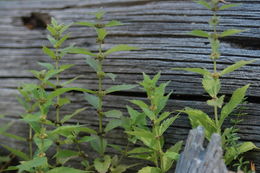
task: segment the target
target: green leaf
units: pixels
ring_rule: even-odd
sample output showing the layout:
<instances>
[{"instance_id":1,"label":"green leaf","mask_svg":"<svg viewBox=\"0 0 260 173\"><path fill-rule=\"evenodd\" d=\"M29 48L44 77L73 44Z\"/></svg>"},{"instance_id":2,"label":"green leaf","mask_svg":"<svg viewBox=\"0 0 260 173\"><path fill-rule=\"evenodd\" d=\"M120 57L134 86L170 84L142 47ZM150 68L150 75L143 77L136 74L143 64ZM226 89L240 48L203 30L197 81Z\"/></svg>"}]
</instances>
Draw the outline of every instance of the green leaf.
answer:
<instances>
[{"instance_id":1,"label":"green leaf","mask_svg":"<svg viewBox=\"0 0 260 173\"><path fill-rule=\"evenodd\" d=\"M93 58L87 57L86 59L86 63L90 65L89 66L93 68L97 73L98 70L98 64L97 60L96 60Z\"/></svg>"},{"instance_id":2,"label":"green leaf","mask_svg":"<svg viewBox=\"0 0 260 173\"><path fill-rule=\"evenodd\" d=\"M34 142L37 146L40 151L43 152L47 151L51 146L53 143L53 141L49 139L48 138L44 139L43 140L36 136L34 136Z\"/></svg>"},{"instance_id":3,"label":"green leaf","mask_svg":"<svg viewBox=\"0 0 260 173\"><path fill-rule=\"evenodd\" d=\"M67 167L58 167L54 168L48 171L47 173L82 173L91 172L89 171L83 171L78 169Z\"/></svg>"},{"instance_id":4,"label":"green leaf","mask_svg":"<svg viewBox=\"0 0 260 173\"><path fill-rule=\"evenodd\" d=\"M85 26L91 27L95 27L95 23L89 22L77 22L74 24Z\"/></svg>"},{"instance_id":5,"label":"green leaf","mask_svg":"<svg viewBox=\"0 0 260 173\"><path fill-rule=\"evenodd\" d=\"M171 112L163 112L156 121L156 123L159 123L163 120L170 116Z\"/></svg>"},{"instance_id":6,"label":"green leaf","mask_svg":"<svg viewBox=\"0 0 260 173\"><path fill-rule=\"evenodd\" d=\"M178 160L179 156L179 154L175 152L171 152L169 151L167 152L163 155L173 160Z\"/></svg>"},{"instance_id":7,"label":"green leaf","mask_svg":"<svg viewBox=\"0 0 260 173\"><path fill-rule=\"evenodd\" d=\"M119 44L121 45L117 45L111 48L105 52L105 55L108 55L114 52L124 51L137 50L141 48L136 47L123 44Z\"/></svg>"},{"instance_id":8,"label":"green leaf","mask_svg":"<svg viewBox=\"0 0 260 173\"><path fill-rule=\"evenodd\" d=\"M113 119L109 121L104 130L105 132L109 132L111 130L120 126L121 126L121 120L119 119Z\"/></svg>"},{"instance_id":9,"label":"green leaf","mask_svg":"<svg viewBox=\"0 0 260 173\"><path fill-rule=\"evenodd\" d=\"M233 93L231 98L229 102L222 108L221 113L220 119L219 122L220 126L222 125L224 121L236 107L244 101L246 92L249 86L249 84L241 88L236 89Z\"/></svg>"},{"instance_id":10,"label":"green leaf","mask_svg":"<svg viewBox=\"0 0 260 173\"><path fill-rule=\"evenodd\" d=\"M122 113L121 111L117 110L109 110L111 111L104 112L104 114L106 117L113 118L121 118L123 114Z\"/></svg>"},{"instance_id":11,"label":"green leaf","mask_svg":"<svg viewBox=\"0 0 260 173\"><path fill-rule=\"evenodd\" d=\"M52 100L52 99L65 93L71 91L79 91L89 93L94 93L96 92L91 90L80 88L61 88L59 89L58 89L50 93L47 98L48 100Z\"/></svg>"},{"instance_id":12,"label":"green leaf","mask_svg":"<svg viewBox=\"0 0 260 173\"><path fill-rule=\"evenodd\" d=\"M226 151L225 155L224 156L225 164L228 165L239 156L239 155L249 151L258 148L251 142L245 142L241 144L240 145L240 146L236 148L232 147L229 147Z\"/></svg>"},{"instance_id":13,"label":"green leaf","mask_svg":"<svg viewBox=\"0 0 260 173\"><path fill-rule=\"evenodd\" d=\"M69 49L68 52L68 53L75 54L82 54L92 56L94 56L95 58L96 54L92 53L88 50L84 48L81 48L73 47Z\"/></svg>"},{"instance_id":14,"label":"green leaf","mask_svg":"<svg viewBox=\"0 0 260 173\"><path fill-rule=\"evenodd\" d=\"M74 151L70 150L58 150L58 152L53 156L58 159L59 163L64 164L71 159L79 156L79 152Z\"/></svg>"},{"instance_id":15,"label":"green leaf","mask_svg":"<svg viewBox=\"0 0 260 173\"><path fill-rule=\"evenodd\" d=\"M50 25L47 25L47 29L51 34L51 35L55 36L53 35L57 35L57 32L55 28Z\"/></svg>"},{"instance_id":16,"label":"green leaf","mask_svg":"<svg viewBox=\"0 0 260 173\"><path fill-rule=\"evenodd\" d=\"M65 137L70 135L73 134L71 133L75 131L80 132L84 132L92 134L96 134L96 131L92 129L85 127L84 127L80 125L67 125L65 126L61 126L56 128L55 130L51 131L51 135L53 135L57 134L61 135Z\"/></svg>"},{"instance_id":17,"label":"green leaf","mask_svg":"<svg viewBox=\"0 0 260 173\"><path fill-rule=\"evenodd\" d=\"M24 160L29 160L29 156L23 152L18 150L16 150L6 145L1 144L1 146L13 154L20 158Z\"/></svg>"},{"instance_id":18,"label":"green leaf","mask_svg":"<svg viewBox=\"0 0 260 173\"><path fill-rule=\"evenodd\" d=\"M229 73L234 71L245 65L250 64L255 62L257 60L253 60L247 61L242 60L240 61L239 61L232 65L228 67L221 71L220 75L222 76Z\"/></svg>"},{"instance_id":19,"label":"green leaf","mask_svg":"<svg viewBox=\"0 0 260 173\"><path fill-rule=\"evenodd\" d=\"M93 13L96 17L98 19L102 19L106 12L102 10L97 11L99 12Z\"/></svg>"},{"instance_id":20,"label":"green leaf","mask_svg":"<svg viewBox=\"0 0 260 173\"><path fill-rule=\"evenodd\" d=\"M149 153L153 152L153 150L149 148L142 147L138 147L136 148L135 148L127 152L129 154L134 154L145 153Z\"/></svg>"},{"instance_id":21,"label":"green leaf","mask_svg":"<svg viewBox=\"0 0 260 173\"><path fill-rule=\"evenodd\" d=\"M47 37L50 42L53 46L57 43L57 40L50 35L47 36Z\"/></svg>"},{"instance_id":22,"label":"green leaf","mask_svg":"<svg viewBox=\"0 0 260 173\"><path fill-rule=\"evenodd\" d=\"M161 172L160 168L155 167L151 167L147 166L148 167L145 167L138 171L138 173L162 173L162 170Z\"/></svg>"},{"instance_id":23,"label":"green leaf","mask_svg":"<svg viewBox=\"0 0 260 173\"><path fill-rule=\"evenodd\" d=\"M204 0L198 0L200 1L195 1L196 3L201 5L207 8L207 9L211 9L212 8L210 4Z\"/></svg>"},{"instance_id":24,"label":"green leaf","mask_svg":"<svg viewBox=\"0 0 260 173\"><path fill-rule=\"evenodd\" d=\"M85 136L79 140L77 141L80 143L86 143L96 139L98 137L94 136Z\"/></svg>"},{"instance_id":25,"label":"green leaf","mask_svg":"<svg viewBox=\"0 0 260 173\"><path fill-rule=\"evenodd\" d=\"M54 53L55 52L50 49L44 46L43 46L42 50L43 52L54 60L56 59L56 54Z\"/></svg>"},{"instance_id":26,"label":"green leaf","mask_svg":"<svg viewBox=\"0 0 260 173\"><path fill-rule=\"evenodd\" d=\"M125 84L121 85L116 85L111 87L106 90L106 94L108 94L114 92L125 90L129 90L136 87L136 85L128 85Z\"/></svg>"},{"instance_id":27,"label":"green leaf","mask_svg":"<svg viewBox=\"0 0 260 173\"><path fill-rule=\"evenodd\" d=\"M163 134L170 126L178 117L179 116L175 116L170 118L169 118L163 121L159 128L159 134L160 136L163 135Z\"/></svg>"},{"instance_id":28,"label":"green leaf","mask_svg":"<svg viewBox=\"0 0 260 173\"><path fill-rule=\"evenodd\" d=\"M149 106L147 104L140 100L131 100L130 102L138 106L142 109L143 108L149 109Z\"/></svg>"},{"instance_id":29,"label":"green leaf","mask_svg":"<svg viewBox=\"0 0 260 173\"><path fill-rule=\"evenodd\" d=\"M206 37L206 38L210 37L209 33L206 32L201 30L194 30L190 32L189 31L189 35L201 37Z\"/></svg>"},{"instance_id":30,"label":"green leaf","mask_svg":"<svg viewBox=\"0 0 260 173\"><path fill-rule=\"evenodd\" d=\"M99 106L100 102L99 104L99 98L97 96L86 93L85 93L84 97L88 102L88 103L94 107L94 108L98 109L100 105Z\"/></svg>"},{"instance_id":31,"label":"green leaf","mask_svg":"<svg viewBox=\"0 0 260 173\"><path fill-rule=\"evenodd\" d=\"M226 5L222 5L219 9L220 10L224 10L232 7L236 7L242 4L224 4Z\"/></svg>"},{"instance_id":32,"label":"green leaf","mask_svg":"<svg viewBox=\"0 0 260 173\"><path fill-rule=\"evenodd\" d=\"M65 41L69 38L69 34L64 35L60 40L58 40L54 46L55 48L59 48L64 42Z\"/></svg>"},{"instance_id":33,"label":"green leaf","mask_svg":"<svg viewBox=\"0 0 260 173\"><path fill-rule=\"evenodd\" d=\"M90 141L91 147L100 154L103 155L105 153L107 146L107 140L103 138L98 137L100 136L96 136L95 135L96 139Z\"/></svg>"},{"instance_id":34,"label":"green leaf","mask_svg":"<svg viewBox=\"0 0 260 173\"><path fill-rule=\"evenodd\" d=\"M12 134L11 133L3 132L2 133L0 132L1 135L14 139L19 141L23 141L26 142L27 140L23 137Z\"/></svg>"},{"instance_id":35,"label":"green leaf","mask_svg":"<svg viewBox=\"0 0 260 173\"><path fill-rule=\"evenodd\" d=\"M105 75L112 79L112 81L115 81L116 75L113 73L106 73Z\"/></svg>"},{"instance_id":36,"label":"green leaf","mask_svg":"<svg viewBox=\"0 0 260 173\"><path fill-rule=\"evenodd\" d=\"M47 166L48 165L47 158L45 157L35 157L33 160L27 161L22 162L21 164L17 166L19 168L19 172L27 171L31 171L32 168L43 167Z\"/></svg>"},{"instance_id":37,"label":"green leaf","mask_svg":"<svg viewBox=\"0 0 260 173\"><path fill-rule=\"evenodd\" d=\"M118 26L123 25L121 22L114 20L113 20L109 22L104 26L109 27Z\"/></svg>"},{"instance_id":38,"label":"green leaf","mask_svg":"<svg viewBox=\"0 0 260 173\"><path fill-rule=\"evenodd\" d=\"M197 73L202 75L206 75L211 73L206 69L200 68L172 68L172 70L181 70L191 72Z\"/></svg>"},{"instance_id":39,"label":"green leaf","mask_svg":"<svg viewBox=\"0 0 260 173\"><path fill-rule=\"evenodd\" d=\"M98 35L98 39L101 41L103 41L107 35L108 34L106 29L102 28L100 29L96 29Z\"/></svg>"},{"instance_id":40,"label":"green leaf","mask_svg":"<svg viewBox=\"0 0 260 173\"><path fill-rule=\"evenodd\" d=\"M168 149L167 150L166 152L172 152L179 153L182 147L183 143L183 141L180 141L178 142L174 145Z\"/></svg>"},{"instance_id":41,"label":"green leaf","mask_svg":"<svg viewBox=\"0 0 260 173\"><path fill-rule=\"evenodd\" d=\"M155 137L153 133L147 130L139 128L135 128L135 130L133 131L126 131L127 134L135 136L136 138L140 140L147 146L151 148L155 148L158 147L154 145Z\"/></svg>"},{"instance_id":42,"label":"green leaf","mask_svg":"<svg viewBox=\"0 0 260 173\"><path fill-rule=\"evenodd\" d=\"M63 87L73 82L79 78L83 76L82 75L78 75L80 76L77 76L67 81L62 83L61 86L63 86Z\"/></svg>"},{"instance_id":43,"label":"green leaf","mask_svg":"<svg viewBox=\"0 0 260 173\"><path fill-rule=\"evenodd\" d=\"M86 108L82 108L75 110L72 114L68 115L65 115L61 121L62 124L74 117L76 115L86 110L88 108L84 107Z\"/></svg>"},{"instance_id":44,"label":"green leaf","mask_svg":"<svg viewBox=\"0 0 260 173\"><path fill-rule=\"evenodd\" d=\"M96 170L100 173L107 173L109 168L111 164L111 160L110 156L106 155L104 156L104 160L99 159L101 158L96 158L94 161L94 166Z\"/></svg>"},{"instance_id":45,"label":"green leaf","mask_svg":"<svg viewBox=\"0 0 260 173\"><path fill-rule=\"evenodd\" d=\"M210 140L211 135L216 132L217 132L217 130L216 126L214 122L207 114L202 111L197 109L185 108L186 109L179 112L183 112L187 114L188 114L192 127L193 128L195 128L201 125L202 126L205 128L205 134L208 140L209 138Z\"/></svg>"},{"instance_id":46,"label":"green leaf","mask_svg":"<svg viewBox=\"0 0 260 173\"><path fill-rule=\"evenodd\" d=\"M202 82L203 86L203 87L208 94L212 97L214 97L212 98L216 97L219 92L219 91L221 87L220 81L217 77L217 79L214 78L210 75L204 75L203 78Z\"/></svg>"},{"instance_id":47,"label":"green leaf","mask_svg":"<svg viewBox=\"0 0 260 173\"><path fill-rule=\"evenodd\" d=\"M222 107L224 101L224 97L225 97L223 94L222 96L218 98L214 98L210 100L207 101L207 104L211 106L216 106L220 108Z\"/></svg>"},{"instance_id":48,"label":"green leaf","mask_svg":"<svg viewBox=\"0 0 260 173\"><path fill-rule=\"evenodd\" d=\"M238 33L240 33L248 30L244 30L232 29L228 29L230 30L223 31L220 35L220 37L224 37L234 35Z\"/></svg>"},{"instance_id":49,"label":"green leaf","mask_svg":"<svg viewBox=\"0 0 260 173\"><path fill-rule=\"evenodd\" d=\"M49 70L53 70L54 68L54 66L52 64L48 63L44 63L38 62L39 65L48 69Z\"/></svg>"}]
</instances>

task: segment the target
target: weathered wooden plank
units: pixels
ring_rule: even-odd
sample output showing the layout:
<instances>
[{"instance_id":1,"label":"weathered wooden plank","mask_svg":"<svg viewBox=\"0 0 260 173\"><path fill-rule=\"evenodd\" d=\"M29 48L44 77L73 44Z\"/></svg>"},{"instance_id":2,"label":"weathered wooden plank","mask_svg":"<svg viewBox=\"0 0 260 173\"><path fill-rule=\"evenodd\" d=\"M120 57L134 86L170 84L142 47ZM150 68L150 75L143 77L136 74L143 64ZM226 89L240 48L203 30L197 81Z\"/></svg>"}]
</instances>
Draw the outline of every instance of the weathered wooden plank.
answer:
<instances>
[{"instance_id":1,"label":"weathered wooden plank","mask_svg":"<svg viewBox=\"0 0 260 173\"><path fill-rule=\"evenodd\" d=\"M119 1L115 0L76 0L72 1L68 0L63 1L57 0L14 0L10 1L2 0L0 4L0 13L2 17L0 21L0 51L1 55L0 62L0 112L7 114L13 119L17 119L22 110L15 100L17 93L14 89L21 83L34 81L31 74L25 70L37 68L35 61L48 61L41 51L41 46L48 44L44 35L48 33L44 30L28 30L19 19L23 16L29 16L31 12L39 11L44 13L48 13L63 22L68 23L81 20L92 21L92 17L86 13L95 11L102 6L108 13L105 20L118 19L127 25L113 28L104 48L109 48L116 44L128 44L141 47L142 50L116 54L107 58L104 70L115 73L119 76L115 83L105 79L105 85L110 86L115 84L128 83L132 84L142 80L141 72L153 74L160 70L162 71L162 81L172 80L167 90L174 90L175 95L171 99L167 110L177 110L187 106L209 110L204 102L207 98L203 96L204 92L201 86L200 77L191 73L171 71L171 67L200 67L213 68L208 58L209 50L208 40L190 37L187 32L193 29L200 29L209 30L207 21L211 15L208 11L188 0L177 1L163 0L123 0ZM230 28L245 29L251 30L222 41L223 58L219 60L219 70L238 60L260 59L259 38L260 32L259 28L260 24L259 16L260 2L252 0L232 0L231 2L243 3L242 6L221 12L221 30ZM230 94L232 90L248 83L253 84L248 92L249 100L248 111L250 116L238 126L242 129L239 133L243 140L251 140L260 145L259 109L260 63L255 63L223 78L223 94ZM62 76L63 80L77 75L84 76L73 85L92 89L96 87L95 75L91 69L85 65L83 56L75 55L66 57L63 63L73 63L78 65ZM95 39L95 33L89 29L73 26L70 30L72 34L70 41L94 51L96 50ZM144 99L145 95L138 88L129 92L108 96L106 100L106 109L112 109L117 108L122 110L128 103L125 99L134 98ZM186 138L190 127L186 116L182 116L177 122L167 133L167 145ZM97 120L93 110L89 110L88 115L85 111L69 123L80 121L85 124L96 126ZM80 93L70 93L75 97L72 105L61 112L66 115L70 111L87 105ZM121 145L125 143L122 131L109 137L111 141ZM260 152L250 153L249 158L256 162L259 170L260 160ZM18 129L11 129L22 135L25 132ZM12 119L0 121L1 124ZM16 122L23 129L22 123ZM6 139L7 145L11 141ZM16 145L16 142L12 141L12 145Z\"/></svg>"}]
</instances>

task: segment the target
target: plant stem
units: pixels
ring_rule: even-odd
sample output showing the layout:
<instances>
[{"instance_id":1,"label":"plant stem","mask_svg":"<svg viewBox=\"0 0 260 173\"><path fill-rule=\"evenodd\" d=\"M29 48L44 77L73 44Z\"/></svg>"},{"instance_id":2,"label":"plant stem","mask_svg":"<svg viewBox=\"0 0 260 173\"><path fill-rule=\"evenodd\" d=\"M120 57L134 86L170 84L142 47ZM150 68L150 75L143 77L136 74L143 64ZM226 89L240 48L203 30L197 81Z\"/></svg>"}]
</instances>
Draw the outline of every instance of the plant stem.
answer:
<instances>
[{"instance_id":1,"label":"plant stem","mask_svg":"<svg viewBox=\"0 0 260 173\"><path fill-rule=\"evenodd\" d=\"M33 128L29 127L29 140L28 138L29 146L29 156L31 160L33 158L33 154L32 151L33 153L32 148L32 129Z\"/></svg>"}]
</instances>

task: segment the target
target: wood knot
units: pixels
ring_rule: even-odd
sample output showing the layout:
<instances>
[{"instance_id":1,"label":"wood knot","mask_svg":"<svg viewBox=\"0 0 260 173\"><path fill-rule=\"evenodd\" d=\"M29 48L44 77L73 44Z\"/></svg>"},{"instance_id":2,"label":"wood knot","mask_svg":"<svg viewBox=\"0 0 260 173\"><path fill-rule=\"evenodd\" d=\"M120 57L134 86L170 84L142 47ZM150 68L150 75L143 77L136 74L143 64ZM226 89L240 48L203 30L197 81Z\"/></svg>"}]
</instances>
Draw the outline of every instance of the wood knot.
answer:
<instances>
[{"instance_id":1,"label":"wood knot","mask_svg":"<svg viewBox=\"0 0 260 173\"><path fill-rule=\"evenodd\" d=\"M25 26L29 29L31 30L36 29L46 29L47 25L50 24L51 20L51 16L49 14L45 13L32 12L29 17L27 16L25 16L21 17L21 19L24 25Z\"/></svg>"}]
</instances>

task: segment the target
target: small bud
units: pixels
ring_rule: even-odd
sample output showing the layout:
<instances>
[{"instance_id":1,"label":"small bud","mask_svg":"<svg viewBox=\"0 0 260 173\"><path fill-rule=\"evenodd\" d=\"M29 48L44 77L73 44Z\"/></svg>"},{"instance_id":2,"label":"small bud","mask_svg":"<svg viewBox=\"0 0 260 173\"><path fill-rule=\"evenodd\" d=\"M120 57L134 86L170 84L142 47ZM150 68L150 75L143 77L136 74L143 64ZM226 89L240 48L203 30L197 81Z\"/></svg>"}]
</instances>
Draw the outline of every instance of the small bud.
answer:
<instances>
[{"instance_id":1,"label":"small bud","mask_svg":"<svg viewBox=\"0 0 260 173\"><path fill-rule=\"evenodd\" d=\"M104 78L105 77L105 73L103 71L99 71L98 70L97 75L99 78Z\"/></svg>"},{"instance_id":2,"label":"small bud","mask_svg":"<svg viewBox=\"0 0 260 173\"><path fill-rule=\"evenodd\" d=\"M151 105L150 108L150 110L154 111L157 110L157 106L155 105Z\"/></svg>"},{"instance_id":3,"label":"small bud","mask_svg":"<svg viewBox=\"0 0 260 173\"><path fill-rule=\"evenodd\" d=\"M99 53L97 56L97 59L101 61L105 58L105 55L103 53Z\"/></svg>"},{"instance_id":4,"label":"small bud","mask_svg":"<svg viewBox=\"0 0 260 173\"><path fill-rule=\"evenodd\" d=\"M216 72L217 73L213 73L212 76L214 79L218 79L220 77L220 73Z\"/></svg>"},{"instance_id":5,"label":"small bud","mask_svg":"<svg viewBox=\"0 0 260 173\"><path fill-rule=\"evenodd\" d=\"M43 134L39 134L39 138L42 139L48 138L46 137L49 136L45 133L41 133Z\"/></svg>"},{"instance_id":6,"label":"small bud","mask_svg":"<svg viewBox=\"0 0 260 173\"><path fill-rule=\"evenodd\" d=\"M95 24L95 27L98 28L104 28L105 26L105 24L100 24L102 23L98 24Z\"/></svg>"},{"instance_id":7,"label":"small bud","mask_svg":"<svg viewBox=\"0 0 260 173\"><path fill-rule=\"evenodd\" d=\"M45 157L46 155L46 154L42 152L37 155L40 157Z\"/></svg>"},{"instance_id":8,"label":"small bud","mask_svg":"<svg viewBox=\"0 0 260 173\"><path fill-rule=\"evenodd\" d=\"M47 115L41 115L40 117L40 121L44 122L45 120L46 122Z\"/></svg>"},{"instance_id":9,"label":"small bud","mask_svg":"<svg viewBox=\"0 0 260 173\"><path fill-rule=\"evenodd\" d=\"M210 56L210 58L214 60L219 59L220 55L219 53L215 53L213 52Z\"/></svg>"}]
</instances>

